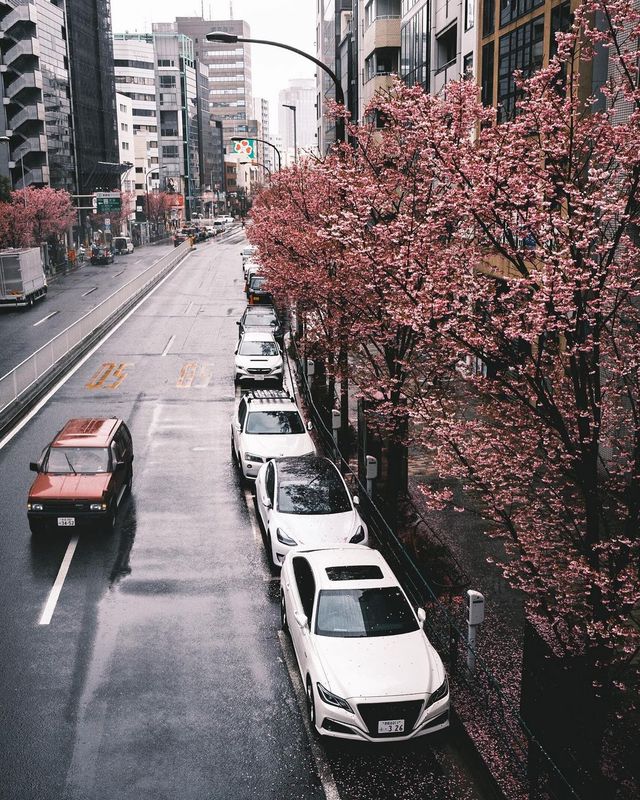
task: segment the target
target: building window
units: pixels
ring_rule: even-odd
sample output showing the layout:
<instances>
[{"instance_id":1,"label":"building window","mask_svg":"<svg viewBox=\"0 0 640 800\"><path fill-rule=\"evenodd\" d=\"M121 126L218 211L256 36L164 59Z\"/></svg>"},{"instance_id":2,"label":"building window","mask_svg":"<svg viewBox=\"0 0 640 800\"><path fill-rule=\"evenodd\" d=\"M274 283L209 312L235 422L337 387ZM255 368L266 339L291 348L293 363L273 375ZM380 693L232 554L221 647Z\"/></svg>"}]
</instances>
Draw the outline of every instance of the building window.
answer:
<instances>
[{"instance_id":1,"label":"building window","mask_svg":"<svg viewBox=\"0 0 640 800\"><path fill-rule=\"evenodd\" d=\"M492 41L482 47L482 72L481 95L483 105L488 106L493 105L494 83L494 42Z\"/></svg>"},{"instance_id":2,"label":"building window","mask_svg":"<svg viewBox=\"0 0 640 800\"><path fill-rule=\"evenodd\" d=\"M445 31L436 38L436 49L437 69L440 70L445 68L456 61L457 47L457 24L453 24Z\"/></svg>"},{"instance_id":3,"label":"building window","mask_svg":"<svg viewBox=\"0 0 640 800\"><path fill-rule=\"evenodd\" d=\"M174 67L174 61L169 59L158 59L157 64L158 67Z\"/></svg>"},{"instance_id":4,"label":"building window","mask_svg":"<svg viewBox=\"0 0 640 800\"><path fill-rule=\"evenodd\" d=\"M126 142L122 142L122 150L129 150L129 143L125 141Z\"/></svg>"},{"instance_id":5,"label":"building window","mask_svg":"<svg viewBox=\"0 0 640 800\"><path fill-rule=\"evenodd\" d=\"M482 33L483 37L486 37L494 32L495 18L495 0L484 0L483 7L483 22Z\"/></svg>"},{"instance_id":6,"label":"building window","mask_svg":"<svg viewBox=\"0 0 640 800\"><path fill-rule=\"evenodd\" d=\"M544 16L542 15L535 19L518 27L513 31L501 37L499 41L498 86L498 102L501 106L499 114L501 121L512 118L515 112L515 106L518 95L513 76L514 70L521 70L525 78L529 76L542 66L543 60Z\"/></svg>"},{"instance_id":7,"label":"building window","mask_svg":"<svg viewBox=\"0 0 640 800\"><path fill-rule=\"evenodd\" d=\"M463 61L463 77L468 80L469 79L473 79L473 52L469 52L464 56Z\"/></svg>"},{"instance_id":8,"label":"building window","mask_svg":"<svg viewBox=\"0 0 640 800\"><path fill-rule=\"evenodd\" d=\"M503 27L525 15L544 4L544 0L500 0L500 26Z\"/></svg>"},{"instance_id":9,"label":"building window","mask_svg":"<svg viewBox=\"0 0 640 800\"><path fill-rule=\"evenodd\" d=\"M564 2L559 5L552 8L551 15L550 38L550 58L553 58L557 53L556 33L561 32L569 32L572 21L569 2Z\"/></svg>"},{"instance_id":10,"label":"building window","mask_svg":"<svg viewBox=\"0 0 640 800\"><path fill-rule=\"evenodd\" d=\"M365 80L368 81L378 75L389 75L398 72L398 60L399 48L387 47L389 48L380 48L374 51L365 61Z\"/></svg>"},{"instance_id":11,"label":"building window","mask_svg":"<svg viewBox=\"0 0 640 800\"><path fill-rule=\"evenodd\" d=\"M176 145L166 145L162 147L162 157L166 159L177 159L179 156L179 147Z\"/></svg>"},{"instance_id":12,"label":"building window","mask_svg":"<svg viewBox=\"0 0 640 800\"><path fill-rule=\"evenodd\" d=\"M474 27L475 17L475 4L476 0L465 0L465 31L469 30Z\"/></svg>"}]
</instances>

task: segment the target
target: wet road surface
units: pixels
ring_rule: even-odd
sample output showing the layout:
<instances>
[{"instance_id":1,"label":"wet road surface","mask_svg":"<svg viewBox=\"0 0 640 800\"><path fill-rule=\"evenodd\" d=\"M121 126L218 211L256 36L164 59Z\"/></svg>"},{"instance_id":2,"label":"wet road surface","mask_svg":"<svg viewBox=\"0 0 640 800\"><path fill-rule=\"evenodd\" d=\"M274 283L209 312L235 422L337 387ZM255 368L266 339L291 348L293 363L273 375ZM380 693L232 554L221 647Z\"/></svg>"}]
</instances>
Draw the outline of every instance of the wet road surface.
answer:
<instances>
[{"instance_id":1,"label":"wet road surface","mask_svg":"<svg viewBox=\"0 0 640 800\"><path fill-rule=\"evenodd\" d=\"M479 798L446 737L399 746L364 746L309 738L288 646L280 631L278 587L229 454L229 424L234 401L233 351L244 300L239 252L243 242L240 232L223 242L201 243L0 452L0 513L2 531L0 569L0 705L2 712L0 797L15 800L173 799L334 798ZM38 623L70 542L69 534L31 540L26 517L26 495L33 476L27 466L68 418L87 415L124 417L132 432L135 452L133 492L120 506L116 531L112 536L82 531L49 625Z\"/></svg>"}]
</instances>

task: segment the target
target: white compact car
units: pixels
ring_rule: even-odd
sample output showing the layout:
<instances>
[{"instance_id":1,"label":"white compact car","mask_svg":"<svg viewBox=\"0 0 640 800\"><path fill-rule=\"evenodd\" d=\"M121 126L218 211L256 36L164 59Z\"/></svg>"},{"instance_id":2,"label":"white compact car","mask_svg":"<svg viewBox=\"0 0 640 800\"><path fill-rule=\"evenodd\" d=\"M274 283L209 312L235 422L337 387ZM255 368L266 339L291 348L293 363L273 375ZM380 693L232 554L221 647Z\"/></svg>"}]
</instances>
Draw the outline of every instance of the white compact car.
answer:
<instances>
[{"instance_id":1,"label":"white compact car","mask_svg":"<svg viewBox=\"0 0 640 800\"><path fill-rule=\"evenodd\" d=\"M356 508L358 499L351 497L343 478L336 466L327 458L316 456L304 457L275 459L262 466L256 478L255 491L255 505L266 536L270 558L275 566L280 566L289 550L297 545L316 546L334 546L347 542L368 545L368 530Z\"/></svg>"},{"instance_id":2,"label":"white compact car","mask_svg":"<svg viewBox=\"0 0 640 800\"><path fill-rule=\"evenodd\" d=\"M239 385L272 382L282 387L283 375L283 358L279 347L272 334L262 331L252 331L244 333L235 351L235 383Z\"/></svg>"},{"instance_id":3,"label":"white compact car","mask_svg":"<svg viewBox=\"0 0 640 800\"><path fill-rule=\"evenodd\" d=\"M316 454L315 446L303 421L294 399L282 390L264 390L251 391L241 397L235 409L231 425L231 447L232 455L239 467L244 478L254 480L262 464L273 458L288 456L298 456Z\"/></svg>"},{"instance_id":4,"label":"white compact car","mask_svg":"<svg viewBox=\"0 0 640 800\"><path fill-rule=\"evenodd\" d=\"M426 615L422 608L416 614L390 568L379 552L355 545L343 545L339 548L311 550L300 548L291 550L283 562L281 574L281 610L283 631L289 631L306 693L310 722L320 734L342 738L380 742L409 739L441 730L449 725L449 693L447 677L441 659L426 637L423 626Z\"/></svg>"},{"instance_id":5,"label":"white compact car","mask_svg":"<svg viewBox=\"0 0 640 800\"><path fill-rule=\"evenodd\" d=\"M252 260L257 252L257 246L249 244L244 247L241 251L242 264L244 265L247 261Z\"/></svg>"}]
</instances>

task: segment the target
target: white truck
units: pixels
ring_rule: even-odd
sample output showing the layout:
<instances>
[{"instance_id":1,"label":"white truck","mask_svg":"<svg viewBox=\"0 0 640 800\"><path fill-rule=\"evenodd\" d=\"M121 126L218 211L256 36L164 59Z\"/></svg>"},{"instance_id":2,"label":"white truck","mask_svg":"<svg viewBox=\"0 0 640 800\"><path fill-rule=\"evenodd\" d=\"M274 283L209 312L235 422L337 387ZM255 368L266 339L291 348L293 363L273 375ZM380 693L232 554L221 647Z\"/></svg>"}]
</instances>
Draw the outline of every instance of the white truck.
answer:
<instances>
[{"instance_id":1,"label":"white truck","mask_svg":"<svg viewBox=\"0 0 640 800\"><path fill-rule=\"evenodd\" d=\"M0 305L10 305L32 307L37 299L46 297L47 289L47 283L43 267L41 252L40 248L27 248L25 249L14 249L0 250Z\"/></svg>"}]
</instances>

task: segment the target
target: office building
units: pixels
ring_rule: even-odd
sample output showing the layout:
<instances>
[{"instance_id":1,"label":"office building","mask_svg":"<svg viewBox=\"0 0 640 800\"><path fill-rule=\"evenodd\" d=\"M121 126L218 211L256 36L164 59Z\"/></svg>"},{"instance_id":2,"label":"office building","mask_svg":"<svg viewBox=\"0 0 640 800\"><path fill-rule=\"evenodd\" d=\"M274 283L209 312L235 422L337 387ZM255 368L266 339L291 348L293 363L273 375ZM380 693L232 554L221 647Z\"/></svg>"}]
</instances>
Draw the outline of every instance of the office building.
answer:
<instances>
[{"instance_id":1,"label":"office building","mask_svg":"<svg viewBox=\"0 0 640 800\"><path fill-rule=\"evenodd\" d=\"M279 92L278 115L280 135L283 141L284 151L283 156L287 156L286 160L288 165L295 160L294 139L294 133L298 151L298 157L307 153L317 153L316 136L317 132L315 108L315 98L316 80L311 78L290 79L289 86ZM295 131L294 128L294 112L286 106L295 106Z\"/></svg>"},{"instance_id":2,"label":"office building","mask_svg":"<svg viewBox=\"0 0 640 800\"><path fill-rule=\"evenodd\" d=\"M113 52L111 29L111 10L109 0L66 0L66 29L70 70L78 192L82 194L90 193L97 189L118 189L121 171L118 150Z\"/></svg>"},{"instance_id":3,"label":"office building","mask_svg":"<svg viewBox=\"0 0 640 800\"><path fill-rule=\"evenodd\" d=\"M340 78L343 70L339 60L344 50L339 47L343 30L342 21L343 12L352 12L357 0L317 0L316 29L316 57L325 64ZM320 153L325 153L328 147L335 142L336 133L334 120L327 116L327 102L336 98L334 82L324 70L318 69L316 73L316 107L317 145ZM349 88L340 83L346 99Z\"/></svg>"},{"instance_id":4,"label":"office building","mask_svg":"<svg viewBox=\"0 0 640 800\"><path fill-rule=\"evenodd\" d=\"M179 32L191 38L194 43L195 58L207 68L209 83L209 109L213 117L222 121L226 152L232 153L231 137L256 135L256 127L249 124L253 116L251 59L250 44L239 43L227 44L216 42L209 42L206 38L206 34L214 30L223 31L245 37L251 37L249 24L242 20L208 20L201 17L177 17L175 24Z\"/></svg>"},{"instance_id":5,"label":"office building","mask_svg":"<svg viewBox=\"0 0 640 800\"><path fill-rule=\"evenodd\" d=\"M201 190L200 169L200 146L198 112L198 87L194 47L194 42L188 37L178 32L176 24L171 23L155 23L153 29L154 50L156 62L156 90L159 113L159 151L160 185L162 190L179 195L184 200L184 216L188 221L196 207Z\"/></svg>"},{"instance_id":6,"label":"office building","mask_svg":"<svg viewBox=\"0 0 640 800\"><path fill-rule=\"evenodd\" d=\"M133 119L133 99L123 94L116 93L117 123L120 159L122 165L131 164L122 174L120 187L121 193L121 211L118 216L120 221L120 233L124 235L128 234L135 220L136 202L136 187L134 158L135 150L135 135Z\"/></svg>"},{"instance_id":7,"label":"office building","mask_svg":"<svg viewBox=\"0 0 640 800\"><path fill-rule=\"evenodd\" d=\"M271 142L270 117L269 100L257 97L253 99L254 112L253 115L257 122L257 134L258 138ZM278 168L277 157L273 147L258 142L258 160L266 166L268 170L272 172ZM314 130L315 128L315 113L314 115Z\"/></svg>"},{"instance_id":8,"label":"office building","mask_svg":"<svg viewBox=\"0 0 640 800\"><path fill-rule=\"evenodd\" d=\"M114 55L115 84L118 93L127 97L131 102L131 106L134 147L133 152L128 160L134 163L135 173L135 189L137 197L136 205L139 210L139 221L144 221L145 196L147 192L157 190L159 186L158 115L156 90L155 59L152 34L115 34L113 46Z\"/></svg>"}]
</instances>

